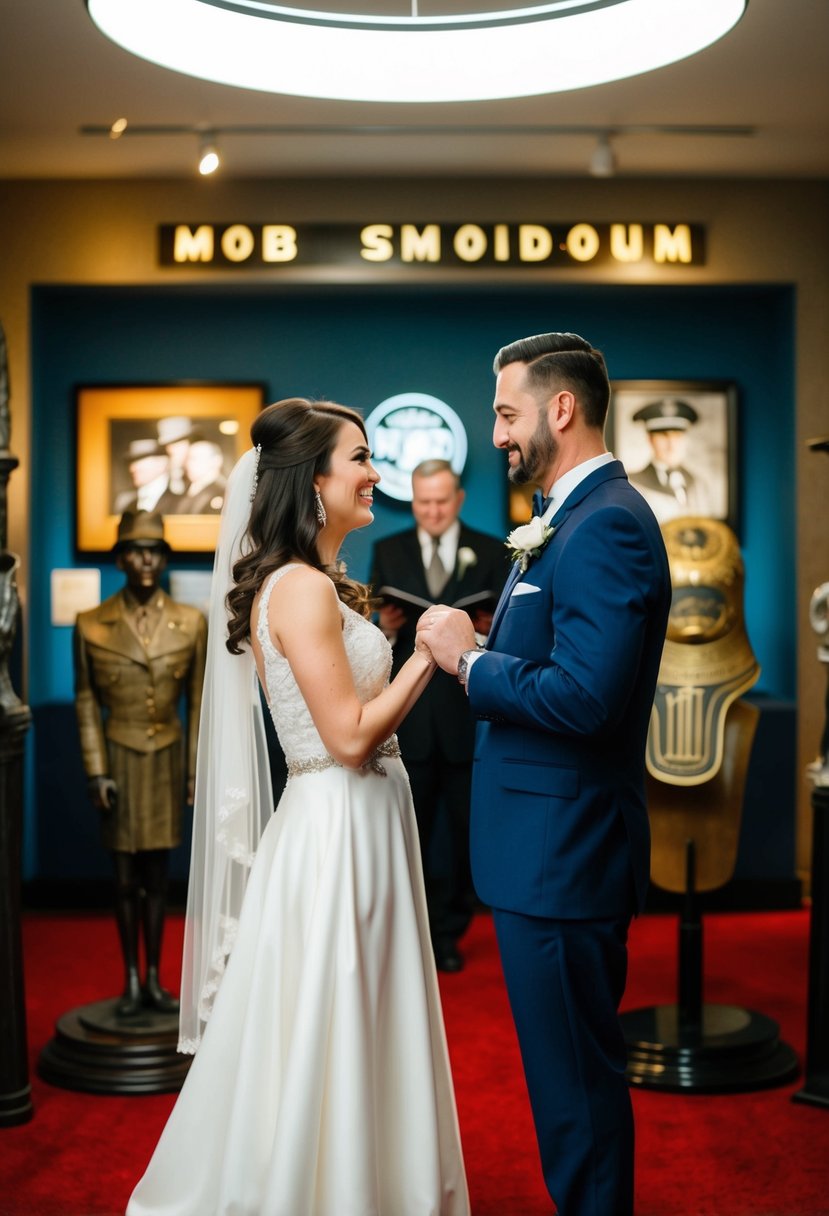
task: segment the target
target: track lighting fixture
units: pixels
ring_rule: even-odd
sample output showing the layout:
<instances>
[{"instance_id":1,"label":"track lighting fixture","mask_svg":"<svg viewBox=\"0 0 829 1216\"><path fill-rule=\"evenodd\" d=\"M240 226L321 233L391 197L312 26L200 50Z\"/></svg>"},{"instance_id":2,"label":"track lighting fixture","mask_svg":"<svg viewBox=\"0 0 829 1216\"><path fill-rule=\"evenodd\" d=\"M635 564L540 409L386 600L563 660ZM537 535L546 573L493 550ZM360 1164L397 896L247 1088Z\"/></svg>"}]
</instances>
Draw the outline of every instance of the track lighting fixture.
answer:
<instances>
[{"instance_id":1,"label":"track lighting fixture","mask_svg":"<svg viewBox=\"0 0 829 1216\"><path fill-rule=\"evenodd\" d=\"M208 176L214 173L220 166L220 158L213 133L206 133L201 136L199 143L199 154L198 171L203 176Z\"/></svg>"},{"instance_id":2,"label":"track lighting fixture","mask_svg":"<svg viewBox=\"0 0 829 1216\"><path fill-rule=\"evenodd\" d=\"M596 147L591 157L589 165L589 174L594 177L610 177L614 175L616 166L616 159L608 134L601 134L598 139Z\"/></svg>"},{"instance_id":3,"label":"track lighting fixture","mask_svg":"<svg viewBox=\"0 0 829 1216\"><path fill-rule=\"evenodd\" d=\"M689 137L707 138L712 137L745 138L756 134L755 128L748 126L700 126L661 124L619 125L611 129L585 125L538 124L450 124L434 125L412 124L254 124L216 125L170 124L148 125L127 122L124 117L111 124L85 125L80 128L80 135L116 138L195 136L199 139L199 170L204 176L221 167L217 141L241 137L324 137L333 135L367 137L407 136L491 138L519 136L595 138L597 142L586 166L591 176L612 177L616 171L616 156L612 144L623 138L642 136L662 136L673 139Z\"/></svg>"}]
</instances>

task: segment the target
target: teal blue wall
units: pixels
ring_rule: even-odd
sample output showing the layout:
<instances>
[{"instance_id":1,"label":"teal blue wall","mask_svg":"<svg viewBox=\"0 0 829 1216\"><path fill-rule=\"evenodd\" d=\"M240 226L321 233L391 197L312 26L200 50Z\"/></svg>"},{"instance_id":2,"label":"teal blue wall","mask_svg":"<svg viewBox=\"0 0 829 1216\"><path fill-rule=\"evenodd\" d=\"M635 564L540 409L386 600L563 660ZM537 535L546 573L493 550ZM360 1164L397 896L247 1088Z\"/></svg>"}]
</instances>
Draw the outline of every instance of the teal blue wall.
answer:
<instances>
[{"instance_id":1,"label":"teal blue wall","mask_svg":"<svg viewBox=\"0 0 829 1216\"><path fill-rule=\"evenodd\" d=\"M110 595L123 581L110 562L83 562L74 555L74 390L76 385L196 380L265 382L270 400L292 395L333 397L366 412L391 394L412 390L440 396L459 413L469 433L465 517L472 525L502 535L506 526L505 458L491 447L492 357L502 343L524 335L558 328L582 333L605 352L612 379L690 378L734 381L738 389L740 538L747 571L745 604L748 632L763 669L759 690L786 701L795 696L794 293L782 286L671 288L601 286L349 288L85 288L44 286L32 290L33 404L29 699L33 708L65 705L72 700L71 629L50 626L49 570L88 564L102 568L102 596ZM378 496L375 526L349 538L345 553L352 575L366 577L372 541L409 524L407 506ZM27 870L39 873L48 842L28 823Z\"/></svg>"}]
</instances>

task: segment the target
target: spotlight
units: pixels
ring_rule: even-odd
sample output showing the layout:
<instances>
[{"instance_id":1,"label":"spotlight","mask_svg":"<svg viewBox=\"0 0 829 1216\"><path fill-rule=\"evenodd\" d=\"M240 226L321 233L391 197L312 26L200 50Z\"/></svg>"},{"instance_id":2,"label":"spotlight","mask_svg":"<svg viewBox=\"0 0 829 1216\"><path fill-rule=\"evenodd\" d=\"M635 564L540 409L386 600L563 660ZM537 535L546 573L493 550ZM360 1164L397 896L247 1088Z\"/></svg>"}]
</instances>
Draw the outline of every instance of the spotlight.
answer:
<instances>
[{"instance_id":1,"label":"spotlight","mask_svg":"<svg viewBox=\"0 0 829 1216\"><path fill-rule=\"evenodd\" d=\"M215 137L211 134L206 134L201 137L199 147L199 173L204 176L211 175L220 167L220 157L216 146Z\"/></svg>"},{"instance_id":2,"label":"spotlight","mask_svg":"<svg viewBox=\"0 0 829 1216\"><path fill-rule=\"evenodd\" d=\"M114 140L119 138L126 130L128 125L128 120L122 117L115 120L111 125L109 133L110 138Z\"/></svg>"},{"instance_id":3,"label":"spotlight","mask_svg":"<svg viewBox=\"0 0 829 1216\"><path fill-rule=\"evenodd\" d=\"M610 177L614 175L616 166L615 156L608 135L604 134L599 136L597 144L590 161L589 168L590 175L596 177Z\"/></svg>"}]
</instances>

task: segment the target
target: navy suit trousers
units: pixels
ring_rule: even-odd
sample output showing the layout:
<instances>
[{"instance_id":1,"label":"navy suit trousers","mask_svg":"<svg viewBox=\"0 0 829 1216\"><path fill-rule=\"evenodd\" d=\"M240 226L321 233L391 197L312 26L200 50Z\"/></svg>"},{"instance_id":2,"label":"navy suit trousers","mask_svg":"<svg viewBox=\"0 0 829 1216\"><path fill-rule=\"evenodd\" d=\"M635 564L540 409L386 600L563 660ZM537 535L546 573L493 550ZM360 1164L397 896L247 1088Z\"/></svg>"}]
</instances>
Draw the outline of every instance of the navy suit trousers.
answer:
<instances>
[{"instance_id":1,"label":"navy suit trousers","mask_svg":"<svg viewBox=\"0 0 829 1216\"><path fill-rule=\"evenodd\" d=\"M493 917L533 1113L545 1182L561 1216L631 1216L633 1209L633 1159L634 1133L631 1102L625 1073L626 1047L617 1012L626 981L628 920L565 920L536 917L495 909Z\"/></svg>"}]
</instances>

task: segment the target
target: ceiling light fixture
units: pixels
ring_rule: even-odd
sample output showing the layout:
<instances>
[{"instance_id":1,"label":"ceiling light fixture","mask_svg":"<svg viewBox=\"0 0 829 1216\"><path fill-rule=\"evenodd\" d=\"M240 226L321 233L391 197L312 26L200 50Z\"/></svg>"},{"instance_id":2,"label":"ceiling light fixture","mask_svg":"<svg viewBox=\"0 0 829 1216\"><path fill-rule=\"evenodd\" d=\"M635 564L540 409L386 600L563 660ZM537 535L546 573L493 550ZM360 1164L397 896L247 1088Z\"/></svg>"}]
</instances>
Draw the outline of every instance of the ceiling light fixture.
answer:
<instances>
[{"instance_id":1,"label":"ceiling light fixture","mask_svg":"<svg viewBox=\"0 0 829 1216\"><path fill-rule=\"evenodd\" d=\"M616 167L616 159L608 134L604 133L599 136L597 144L589 164L589 174L594 177L610 177L614 175Z\"/></svg>"},{"instance_id":2,"label":"ceiling light fixture","mask_svg":"<svg viewBox=\"0 0 829 1216\"><path fill-rule=\"evenodd\" d=\"M199 138L200 156L208 149L216 155L214 169L220 167L217 140L222 138L222 146L237 137L302 138L339 136L344 137L427 137L437 139L442 137L485 138L491 141L496 138L535 137L554 139L562 137L595 138L597 143L587 165L589 173L596 177L614 176L617 167L615 151L610 139L617 143L622 137L659 136L673 139L689 137L706 138L712 137L747 138L756 135L756 128L749 126L714 126L671 124L621 124L609 129L588 125L534 124L266 124L226 124L207 127L203 124L142 124L120 119L114 124L87 124L78 129L82 136L116 138L113 132L118 124L123 124L117 135L133 138L184 136Z\"/></svg>"},{"instance_id":3,"label":"ceiling light fixture","mask_svg":"<svg viewBox=\"0 0 829 1216\"><path fill-rule=\"evenodd\" d=\"M741 18L749 0L550 0L540 5L462 15L419 16L415 0L408 16L320 12L254 0L86 0L91 19L106 36L127 50L158 65L215 82L276 93L332 99L383 102L443 102L484 100L545 94L586 87L636 75L691 56L724 36Z\"/></svg>"},{"instance_id":4,"label":"ceiling light fixture","mask_svg":"<svg viewBox=\"0 0 829 1216\"><path fill-rule=\"evenodd\" d=\"M199 143L199 154L198 171L203 176L208 176L212 174L219 168L221 163L214 134L205 132L201 135Z\"/></svg>"}]
</instances>

